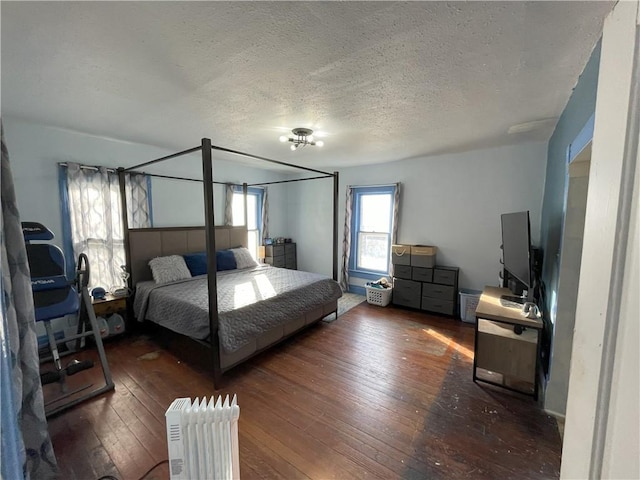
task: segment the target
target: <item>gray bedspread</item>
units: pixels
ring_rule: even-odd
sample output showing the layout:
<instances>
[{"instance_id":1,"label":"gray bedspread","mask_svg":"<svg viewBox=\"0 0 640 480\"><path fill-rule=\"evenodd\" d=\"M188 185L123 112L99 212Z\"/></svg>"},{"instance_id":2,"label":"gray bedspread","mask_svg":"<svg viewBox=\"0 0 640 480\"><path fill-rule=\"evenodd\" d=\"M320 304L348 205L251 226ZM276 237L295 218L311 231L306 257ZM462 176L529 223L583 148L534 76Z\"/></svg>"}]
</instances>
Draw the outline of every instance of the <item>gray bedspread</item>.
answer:
<instances>
[{"instance_id":1,"label":"gray bedspread","mask_svg":"<svg viewBox=\"0 0 640 480\"><path fill-rule=\"evenodd\" d=\"M241 348L254 338L274 327L302 315L307 311L339 298L343 295L337 282L323 275L300 271L264 266L255 268L218 272L217 285L220 342L224 350L229 353ZM151 281L137 283L134 302L134 313L139 320L147 319L179 333L204 341L209 334L207 276L203 275L182 281L158 285Z\"/></svg>"}]
</instances>

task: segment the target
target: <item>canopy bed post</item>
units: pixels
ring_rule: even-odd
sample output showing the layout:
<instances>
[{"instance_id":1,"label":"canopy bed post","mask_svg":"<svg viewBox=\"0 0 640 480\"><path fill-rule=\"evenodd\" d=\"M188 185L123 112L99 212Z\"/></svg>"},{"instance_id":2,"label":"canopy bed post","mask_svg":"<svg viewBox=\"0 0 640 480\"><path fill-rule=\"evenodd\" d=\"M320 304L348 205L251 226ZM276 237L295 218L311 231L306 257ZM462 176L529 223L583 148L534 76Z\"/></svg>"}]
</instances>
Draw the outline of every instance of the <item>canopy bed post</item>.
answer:
<instances>
[{"instance_id":1,"label":"canopy bed post","mask_svg":"<svg viewBox=\"0 0 640 480\"><path fill-rule=\"evenodd\" d=\"M131 259L129 237L128 213L128 208L126 194L126 189L125 172L124 168L121 167L117 169L119 184L119 190L121 201L121 219L123 231L123 240L125 255L125 268L130 268L131 263ZM127 279L127 288L132 289L132 281L130 275Z\"/></svg>"},{"instance_id":2,"label":"canopy bed post","mask_svg":"<svg viewBox=\"0 0 640 480\"><path fill-rule=\"evenodd\" d=\"M210 329L211 358L213 366L213 375L214 389L218 388L220 384L222 373L220 357L220 351L218 323L217 282L217 270L215 236L215 221L214 206L213 183L213 173L211 140L203 137L201 146L202 152L203 180L204 197L205 227L207 262L207 271L214 273L207 275L208 291L208 310Z\"/></svg>"},{"instance_id":3,"label":"canopy bed post","mask_svg":"<svg viewBox=\"0 0 640 480\"><path fill-rule=\"evenodd\" d=\"M333 220L333 280L338 281L338 205L339 183L339 174L336 170L333 173Z\"/></svg>"}]
</instances>

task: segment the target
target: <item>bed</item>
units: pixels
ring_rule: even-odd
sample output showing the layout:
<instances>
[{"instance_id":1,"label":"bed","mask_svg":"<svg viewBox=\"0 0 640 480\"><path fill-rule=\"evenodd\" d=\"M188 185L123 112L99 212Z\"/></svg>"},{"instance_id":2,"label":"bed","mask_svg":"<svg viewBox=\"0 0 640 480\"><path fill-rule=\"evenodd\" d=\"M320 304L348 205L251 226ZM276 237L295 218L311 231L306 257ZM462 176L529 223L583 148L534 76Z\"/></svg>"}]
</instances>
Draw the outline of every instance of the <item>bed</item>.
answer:
<instances>
[{"instance_id":1,"label":"bed","mask_svg":"<svg viewBox=\"0 0 640 480\"><path fill-rule=\"evenodd\" d=\"M342 295L338 282L338 194L339 174L287 163L214 145L209 138L203 138L199 146L126 168L118 167L122 220L129 287L134 289L134 299L128 302L129 311L133 314L134 306L141 320L158 325L158 339L165 339L165 345L187 360L197 361L213 373L214 387L218 388L222 379L222 373L300 330L337 311L337 299ZM153 277L147 263L154 258L198 252L206 252L206 272L217 272L216 252L236 247L247 247L247 187L328 179L333 181L332 279L313 277L291 277L286 281L267 276L267 269L253 272L240 272L253 277L243 283L287 283L286 294L296 298L263 298L252 307L243 304L240 309L231 309L224 305L224 285L227 275L208 275L166 288L155 288L147 283ZM201 183L203 189L204 209L204 227L128 228L127 199L125 176L128 172L144 173L148 176ZM315 176L254 184L243 183L244 203L244 226L216 226L214 205L213 184L227 184L214 180L212 155L214 151L222 155L232 155L313 173ZM202 179L153 174L139 170L155 164L200 151L202 158ZM176 328L177 323L189 323L189 316L179 321L170 318L174 313L185 309L201 319L198 326L185 329ZM280 314L260 325L257 320L265 312L274 308L274 302L285 302L289 308L282 307ZM170 305L171 301L189 296L197 299L193 305ZM254 320L237 320L236 311L254 308L250 315ZM301 284L302 291L293 292L291 284ZM234 322L244 324L239 334L235 329ZM230 285L242 285L243 279L237 280ZM283 274L274 269L276 277Z\"/></svg>"},{"instance_id":2,"label":"bed","mask_svg":"<svg viewBox=\"0 0 640 480\"><path fill-rule=\"evenodd\" d=\"M333 279L319 274L261 265L254 267L217 272L217 305L218 315L217 330L212 337L217 337L220 370L223 372L332 313L337 311L337 299L342 296L340 287ZM192 344L188 349L208 348L212 343L208 306L208 275L201 275L160 285L153 281L148 263L151 258L205 251L205 231L204 227L129 229L131 272L135 289L132 308L138 321L149 321L159 326L172 344L177 337ZM246 245L246 229L242 227L215 227L217 250Z\"/></svg>"}]
</instances>

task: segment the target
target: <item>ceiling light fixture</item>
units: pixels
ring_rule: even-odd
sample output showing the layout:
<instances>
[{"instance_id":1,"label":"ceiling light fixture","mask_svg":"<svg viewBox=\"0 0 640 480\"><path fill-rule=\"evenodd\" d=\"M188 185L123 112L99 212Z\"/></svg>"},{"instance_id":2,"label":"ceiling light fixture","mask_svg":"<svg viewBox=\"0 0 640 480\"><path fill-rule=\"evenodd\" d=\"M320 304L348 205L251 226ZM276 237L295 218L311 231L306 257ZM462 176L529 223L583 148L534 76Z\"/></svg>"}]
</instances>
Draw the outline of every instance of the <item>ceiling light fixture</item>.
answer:
<instances>
[{"instance_id":1,"label":"ceiling light fixture","mask_svg":"<svg viewBox=\"0 0 640 480\"><path fill-rule=\"evenodd\" d=\"M313 130L306 128L296 128L292 130L293 137L284 136L284 135L279 138L280 142L291 142L290 150L294 151L301 147L309 145L321 147L324 145L324 142L320 140L315 142L313 135Z\"/></svg>"}]
</instances>

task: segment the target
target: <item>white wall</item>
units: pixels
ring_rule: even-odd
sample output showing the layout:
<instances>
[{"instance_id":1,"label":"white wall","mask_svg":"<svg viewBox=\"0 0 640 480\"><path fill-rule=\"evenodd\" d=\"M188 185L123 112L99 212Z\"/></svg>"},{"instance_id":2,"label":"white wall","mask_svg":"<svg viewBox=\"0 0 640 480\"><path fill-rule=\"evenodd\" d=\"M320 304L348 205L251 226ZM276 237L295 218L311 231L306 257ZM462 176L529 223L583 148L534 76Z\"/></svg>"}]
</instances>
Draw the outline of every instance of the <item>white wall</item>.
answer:
<instances>
[{"instance_id":1,"label":"white wall","mask_svg":"<svg viewBox=\"0 0 640 480\"><path fill-rule=\"evenodd\" d=\"M36 124L9 117L2 119L15 182L18 203L22 221L40 221L54 232L57 244L61 246L62 234L57 163L70 161L90 165L98 165L111 167L130 166L176 152L147 145L125 142ZM179 181L153 178L152 183L152 200L155 226L204 225L204 203L201 183ZM217 160L214 151L214 178L218 181L243 182L255 182L281 179L283 175L241 164ZM146 168L146 172L201 179L201 157L196 154L169 160L160 164ZM277 231L287 231L287 217L282 213L286 204L287 189L269 188L270 218L272 228ZM224 195L222 186L216 186L215 199L216 224L223 224ZM201 139L194 138L194 145L184 145L185 149L197 146Z\"/></svg>"},{"instance_id":2,"label":"white wall","mask_svg":"<svg viewBox=\"0 0 640 480\"><path fill-rule=\"evenodd\" d=\"M546 164L546 143L531 143L518 146L510 146L351 168L340 169L339 208L339 243L342 243L346 189L346 185L370 185L402 182L402 187L398 239L399 243L437 245L437 264L460 266L460 287L480 289L489 284L496 285L498 276L501 238L500 214L530 209L532 240L535 245L539 243L541 210ZM288 209L292 234L300 244L298 259L300 268L332 275L331 231L332 227L332 180L293 183Z\"/></svg>"},{"instance_id":3,"label":"white wall","mask_svg":"<svg viewBox=\"0 0 640 480\"><path fill-rule=\"evenodd\" d=\"M500 213L530 209L533 243L539 243L540 217L545 169L546 146L543 142L504 147L402 161L364 167L347 168L340 171L339 212L339 244L342 240L346 185L363 185L402 182L401 208L398 242L432 244L438 246L438 264L460 266L460 287L480 289L485 285L497 283L500 236ZM85 164L117 167L139 163L174 152L151 146L119 141L40 125L9 117L3 119L7 146L11 160L22 220L39 221L52 229L59 245L61 241L61 225L57 163L71 161ZM332 203L333 181L328 179L269 186L270 235L292 237L298 244L298 268L332 275ZM199 225L204 222L201 184L153 178L152 191L155 226ZM217 159L214 163L214 178L224 181L265 181L283 178L281 174ZM149 167L148 172L197 178L201 176L200 157L194 154ZM223 189L218 187L215 194L217 223L222 223Z\"/></svg>"}]
</instances>

